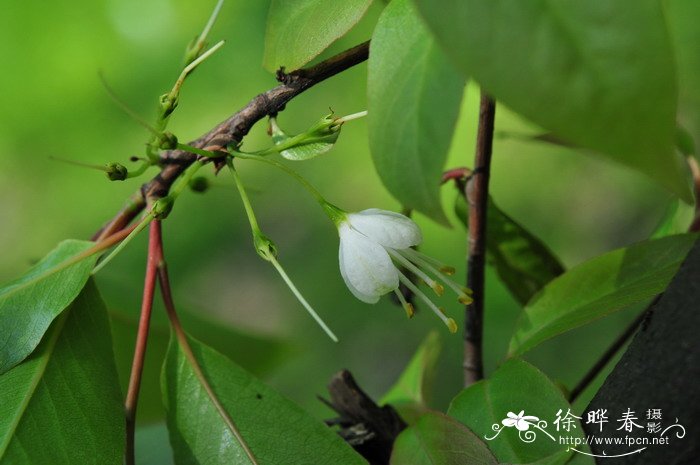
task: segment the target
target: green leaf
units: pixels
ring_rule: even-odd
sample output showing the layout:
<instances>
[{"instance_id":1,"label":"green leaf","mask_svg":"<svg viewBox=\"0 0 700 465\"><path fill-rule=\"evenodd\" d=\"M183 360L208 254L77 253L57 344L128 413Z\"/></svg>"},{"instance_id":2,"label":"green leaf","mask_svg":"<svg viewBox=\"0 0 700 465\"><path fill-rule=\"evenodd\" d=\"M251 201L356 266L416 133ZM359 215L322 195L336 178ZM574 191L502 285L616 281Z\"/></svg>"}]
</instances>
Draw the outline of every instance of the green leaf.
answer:
<instances>
[{"instance_id":1,"label":"green leaf","mask_svg":"<svg viewBox=\"0 0 700 465\"><path fill-rule=\"evenodd\" d=\"M307 63L345 34L362 18L373 0L348 0L328 2L327 0L272 0L267 21L263 66L272 73L281 67L291 70L297 69Z\"/></svg>"},{"instance_id":2,"label":"green leaf","mask_svg":"<svg viewBox=\"0 0 700 465\"><path fill-rule=\"evenodd\" d=\"M96 255L86 258L64 269L57 268L60 264L91 247L94 243L85 241L68 240L61 243L45 257L20 278L5 285L0 291L0 374L4 373L27 357L36 347L51 323L77 296L85 284L96 261Z\"/></svg>"},{"instance_id":3,"label":"green leaf","mask_svg":"<svg viewBox=\"0 0 700 465\"><path fill-rule=\"evenodd\" d=\"M405 207L415 209L442 223L447 223L440 201L439 190L440 179L456 123L465 81L446 59L408 0L393 0L382 13L372 38L368 68L368 126L370 147L375 166L385 186Z\"/></svg>"},{"instance_id":4,"label":"green leaf","mask_svg":"<svg viewBox=\"0 0 700 465\"><path fill-rule=\"evenodd\" d=\"M485 439L488 446L499 461L519 464L537 461L564 453L568 446L564 444L560 445L557 437L559 433L553 423L559 410L563 410L561 416L565 416L570 406L559 389L540 371L523 360L513 359L506 362L495 371L492 376L465 389L454 398L447 413L471 429L480 439ZM504 427L502 422L510 412L517 414L522 411L525 415L538 417L539 421L532 420L547 433L532 425L528 431L535 434L535 440L529 443L523 441L520 437L529 432L520 432L514 427ZM583 439L583 433L579 421L574 421L576 426L569 431L561 431L562 435ZM548 424L539 423L544 421Z\"/></svg>"},{"instance_id":5,"label":"green leaf","mask_svg":"<svg viewBox=\"0 0 700 465\"><path fill-rule=\"evenodd\" d=\"M548 283L565 271L558 259L542 241L505 213L489 198L487 214L487 239L486 244L488 260L495 269L500 279L519 302L524 305L541 289ZM463 195L459 194L455 202L455 214L464 225L468 228L468 205Z\"/></svg>"},{"instance_id":6,"label":"green leaf","mask_svg":"<svg viewBox=\"0 0 700 465\"><path fill-rule=\"evenodd\" d=\"M289 136L280 129L276 122L276 118L270 118L270 124L272 139L281 156L289 160L296 161L304 161L310 159L327 152L332 149L340 134L341 125L335 125L336 118L330 114L323 118L317 123L304 133L293 136Z\"/></svg>"},{"instance_id":7,"label":"green leaf","mask_svg":"<svg viewBox=\"0 0 700 465\"><path fill-rule=\"evenodd\" d=\"M677 89L674 57L660 0L530 0L416 0L418 7L439 42L463 72L473 78L488 92L500 101L540 126L575 144L598 151L616 161L643 172L691 203L692 197L682 161L674 152Z\"/></svg>"},{"instance_id":8,"label":"green leaf","mask_svg":"<svg viewBox=\"0 0 700 465\"><path fill-rule=\"evenodd\" d=\"M671 199L665 210L663 215L650 237L653 239L687 232L695 216L695 207L687 204L677 199Z\"/></svg>"},{"instance_id":9,"label":"green leaf","mask_svg":"<svg viewBox=\"0 0 700 465\"><path fill-rule=\"evenodd\" d=\"M380 405L391 404L398 411L402 418L410 423L414 423L417 418L427 411L432 392L432 387L435 377L435 369L442 347L438 331L431 331L418 348L397 381L387 392L380 401Z\"/></svg>"},{"instance_id":10,"label":"green leaf","mask_svg":"<svg viewBox=\"0 0 700 465\"><path fill-rule=\"evenodd\" d=\"M282 463L291 465L361 464L367 463L330 429L222 355L190 338L194 355L218 398L235 423L260 465L274 465ZM240 446L205 392L190 363L176 341L171 341L162 376L163 392L171 441L177 464L218 465L224 463L249 463Z\"/></svg>"},{"instance_id":11,"label":"green leaf","mask_svg":"<svg viewBox=\"0 0 700 465\"><path fill-rule=\"evenodd\" d=\"M547 285L523 310L510 343L509 354L521 354L550 338L636 303L644 301L664 291L697 238L698 234L684 234L646 241L601 255L571 269Z\"/></svg>"},{"instance_id":12,"label":"green leaf","mask_svg":"<svg viewBox=\"0 0 700 465\"><path fill-rule=\"evenodd\" d=\"M440 413L431 412L422 416L415 425L406 429L397 438L392 453L390 465L497 465L497 461L483 442L467 428L458 422Z\"/></svg>"},{"instance_id":13,"label":"green leaf","mask_svg":"<svg viewBox=\"0 0 700 465\"><path fill-rule=\"evenodd\" d=\"M679 92L679 119L687 129L694 139L694 144L683 143L684 148L700 144L700 55L698 51L700 47L700 30L697 26L697 19L700 15L700 4L695 0L670 0L664 3L669 27L674 44L675 57L678 70ZM693 150L693 154L697 157L699 154Z\"/></svg>"},{"instance_id":14,"label":"green leaf","mask_svg":"<svg viewBox=\"0 0 700 465\"><path fill-rule=\"evenodd\" d=\"M89 281L75 301L53 323L35 352L22 363L0 376L0 465L58 465L95 464L116 465L122 463L125 433L122 397L113 358L111 337L105 306L93 282Z\"/></svg>"},{"instance_id":15,"label":"green leaf","mask_svg":"<svg viewBox=\"0 0 700 465\"><path fill-rule=\"evenodd\" d=\"M191 309L182 308L180 315L182 323L195 337L229 357L234 357L244 351L246 352L244 368L251 370L255 375L263 375L281 364L289 350L289 346L280 340L260 335L256 335L237 330L222 322L206 318L203 312ZM138 313L110 310L110 316L116 364L122 383L122 389L126 389L133 359L133 345L138 325ZM146 369L143 373L139 398L139 420L149 422L163 419L165 413L163 409L159 370ZM152 319L145 363L146 367L160 365L168 350L170 330L169 325L155 315Z\"/></svg>"}]
</instances>

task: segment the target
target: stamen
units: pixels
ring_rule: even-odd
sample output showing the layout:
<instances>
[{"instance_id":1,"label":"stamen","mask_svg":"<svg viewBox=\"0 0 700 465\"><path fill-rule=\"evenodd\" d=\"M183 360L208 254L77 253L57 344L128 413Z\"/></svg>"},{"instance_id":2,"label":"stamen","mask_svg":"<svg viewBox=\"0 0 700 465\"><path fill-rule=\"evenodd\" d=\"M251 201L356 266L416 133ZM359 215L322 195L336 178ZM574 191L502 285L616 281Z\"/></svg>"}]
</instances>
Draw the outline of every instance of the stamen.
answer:
<instances>
[{"instance_id":1,"label":"stamen","mask_svg":"<svg viewBox=\"0 0 700 465\"><path fill-rule=\"evenodd\" d=\"M400 252L390 248L386 248L389 254L417 276L430 286L433 290L438 296L442 296L444 292L444 287L435 281L417 267L406 258L401 255Z\"/></svg>"},{"instance_id":2,"label":"stamen","mask_svg":"<svg viewBox=\"0 0 700 465\"><path fill-rule=\"evenodd\" d=\"M414 316L415 312L413 305L411 303L407 302L403 295L399 289L394 289L394 292L406 312L408 318L410 319Z\"/></svg>"},{"instance_id":3,"label":"stamen","mask_svg":"<svg viewBox=\"0 0 700 465\"><path fill-rule=\"evenodd\" d=\"M445 264L436 259L421 252L417 250L410 248L401 250L404 252L412 259L418 259L428 263L439 269L441 273L445 274L450 276L455 274L455 268L451 266Z\"/></svg>"},{"instance_id":4,"label":"stamen","mask_svg":"<svg viewBox=\"0 0 700 465\"><path fill-rule=\"evenodd\" d=\"M301 294L274 256L270 256L269 260L273 265L285 282L295 296L312 317L334 342L338 342L338 338L336 336Z\"/></svg>"},{"instance_id":5,"label":"stamen","mask_svg":"<svg viewBox=\"0 0 700 465\"><path fill-rule=\"evenodd\" d=\"M409 249L402 249L399 253L404 254L418 265L423 267L436 276L456 293L458 297L458 301L462 304L467 305L473 301L469 295L471 294L471 290L461 286L451 280L445 276L436 269L425 259L425 255L419 253L412 249L408 248Z\"/></svg>"},{"instance_id":6,"label":"stamen","mask_svg":"<svg viewBox=\"0 0 700 465\"><path fill-rule=\"evenodd\" d=\"M452 333L457 332L457 326L454 320L451 318L446 317L442 310L435 305L426 295L419 290L417 286L410 281L404 274L398 271L400 281L405 285L420 299L441 319Z\"/></svg>"}]
</instances>

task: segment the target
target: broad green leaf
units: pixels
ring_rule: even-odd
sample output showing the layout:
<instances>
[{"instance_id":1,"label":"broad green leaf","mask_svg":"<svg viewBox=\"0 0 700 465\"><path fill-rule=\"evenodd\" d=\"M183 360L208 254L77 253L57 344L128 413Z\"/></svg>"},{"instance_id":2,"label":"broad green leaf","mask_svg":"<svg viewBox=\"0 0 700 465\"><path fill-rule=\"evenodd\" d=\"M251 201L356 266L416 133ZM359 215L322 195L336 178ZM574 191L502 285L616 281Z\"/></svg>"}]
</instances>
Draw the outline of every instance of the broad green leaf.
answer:
<instances>
[{"instance_id":1,"label":"broad green leaf","mask_svg":"<svg viewBox=\"0 0 700 465\"><path fill-rule=\"evenodd\" d=\"M333 125L337 119L330 114L323 118L317 123L304 133L293 136L286 135L277 124L276 118L270 118L270 126L272 139L281 156L289 160L296 161L302 161L310 159L327 152L332 149L339 136L341 127L340 125ZM281 147L289 147L284 149Z\"/></svg>"},{"instance_id":2,"label":"broad green leaf","mask_svg":"<svg viewBox=\"0 0 700 465\"><path fill-rule=\"evenodd\" d=\"M695 0L669 0L664 3L670 31L673 39L675 56L678 70L679 94L679 119L693 137L695 146L700 145L700 53L700 30L697 26L697 19L700 15L700 3ZM700 154L693 152L696 157ZM687 142L682 145L688 146Z\"/></svg>"},{"instance_id":3,"label":"broad green leaf","mask_svg":"<svg viewBox=\"0 0 700 465\"><path fill-rule=\"evenodd\" d=\"M190 338L194 355L217 396L241 433L260 465L274 465L282 463L291 465L362 464L367 463L332 431L321 422L311 417L298 406L279 394L219 353ZM171 339L162 377L164 402L166 407L168 426L177 464L219 465L223 463L244 464L249 462L242 449L218 413L177 342Z\"/></svg>"},{"instance_id":4,"label":"broad green leaf","mask_svg":"<svg viewBox=\"0 0 700 465\"><path fill-rule=\"evenodd\" d=\"M542 241L527 230L498 207L490 197L487 212L487 237L486 246L488 259L497 272L500 279L519 302L524 305L541 289L552 280L564 272L564 268L557 258ZM455 212L459 220L468 228L468 204L461 193L455 200Z\"/></svg>"},{"instance_id":5,"label":"broad green leaf","mask_svg":"<svg viewBox=\"0 0 700 465\"><path fill-rule=\"evenodd\" d=\"M672 199L667 206L661 219L651 235L651 239L659 238L671 235L680 234L687 232L692 222L695 215L695 207L687 204L677 199Z\"/></svg>"},{"instance_id":6,"label":"broad green leaf","mask_svg":"<svg viewBox=\"0 0 700 465\"><path fill-rule=\"evenodd\" d=\"M382 13L372 38L368 68L368 126L370 147L375 166L385 186L404 206L417 210L442 223L448 223L439 200L439 183L459 111L465 81L446 59L408 0L393 0Z\"/></svg>"},{"instance_id":7,"label":"broad green leaf","mask_svg":"<svg viewBox=\"0 0 700 465\"><path fill-rule=\"evenodd\" d=\"M413 423L422 414L427 411L432 392L436 366L442 346L438 331L431 331L421 344L395 384L389 390L380 401L380 405L390 404L397 410L404 420Z\"/></svg>"},{"instance_id":8,"label":"broad green leaf","mask_svg":"<svg viewBox=\"0 0 700 465\"><path fill-rule=\"evenodd\" d=\"M559 434L576 438L584 438L580 422L572 418L574 426L568 431L558 431L555 422L558 413L561 409L561 417L566 416L570 406L559 389L538 369L520 359L511 359L498 368L488 379L479 382L465 389L454 398L447 413L465 425L484 441L499 461L520 464L546 459L563 453L569 447L564 444L560 445L558 439ZM524 416L534 416L527 431L520 431L516 428L504 426L502 421L509 417L509 412L518 415L522 410ZM556 463L562 463L569 459L569 456ZM535 439L527 443L522 439ZM558 424L563 428L563 422Z\"/></svg>"},{"instance_id":9,"label":"broad green leaf","mask_svg":"<svg viewBox=\"0 0 700 465\"><path fill-rule=\"evenodd\" d=\"M550 283L524 308L510 343L509 351L511 355L523 353L548 339L633 304L643 301L663 292L696 240L698 234L684 234L646 241L601 255L573 268Z\"/></svg>"},{"instance_id":10,"label":"broad green leaf","mask_svg":"<svg viewBox=\"0 0 700 465\"><path fill-rule=\"evenodd\" d=\"M245 350L245 361L242 366L259 376L267 373L283 361L290 347L278 339L256 334L251 334L232 328L228 324L206 318L203 312L197 312L193 309L182 308L180 315L183 324L193 335L228 357L233 357ZM122 383L122 388L126 389L133 359L133 345L138 325L138 315L123 311L110 310L110 316L116 364ZM161 400L160 372L156 369L146 369L143 374L139 399L139 420L146 422L164 419L164 413ZM145 363L146 367L159 367L167 352L170 332L169 325L154 315L151 324L148 346Z\"/></svg>"},{"instance_id":11,"label":"broad green leaf","mask_svg":"<svg viewBox=\"0 0 700 465\"><path fill-rule=\"evenodd\" d=\"M0 465L74 465L78 464L117 465L122 463L125 433L122 398L113 357L111 336L105 306L94 284L91 280L70 306L52 324L41 343L29 358L0 377Z\"/></svg>"},{"instance_id":12,"label":"broad green leaf","mask_svg":"<svg viewBox=\"0 0 700 465\"><path fill-rule=\"evenodd\" d=\"M497 461L482 440L462 424L449 417L437 412L431 412L422 416L416 424L406 429L397 438L392 453L390 465L497 465Z\"/></svg>"},{"instance_id":13,"label":"broad green leaf","mask_svg":"<svg viewBox=\"0 0 700 465\"><path fill-rule=\"evenodd\" d=\"M347 33L364 15L373 0L347 0L330 2L326 0L272 0L267 21L263 66L272 73L281 67L291 70L297 69L310 61L338 39Z\"/></svg>"},{"instance_id":14,"label":"broad green leaf","mask_svg":"<svg viewBox=\"0 0 700 465\"><path fill-rule=\"evenodd\" d=\"M0 291L0 375L26 358L37 346L51 323L77 296L87 281L96 260L94 255L64 269L59 269L59 265L92 246L93 242L68 240L61 243L45 257L20 278L5 285Z\"/></svg>"},{"instance_id":15,"label":"broad green leaf","mask_svg":"<svg viewBox=\"0 0 700 465\"><path fill-rule=\"evenodd\" d=\"M611 159L643 172L691 203L692 198L682 161L674 152L677 94L675 62L660 0L439 0L416 0L419 9L439 42L463 72L473 78L489 93L512 109L565 140L602 153Z\"/></svg>"}]
</instances>

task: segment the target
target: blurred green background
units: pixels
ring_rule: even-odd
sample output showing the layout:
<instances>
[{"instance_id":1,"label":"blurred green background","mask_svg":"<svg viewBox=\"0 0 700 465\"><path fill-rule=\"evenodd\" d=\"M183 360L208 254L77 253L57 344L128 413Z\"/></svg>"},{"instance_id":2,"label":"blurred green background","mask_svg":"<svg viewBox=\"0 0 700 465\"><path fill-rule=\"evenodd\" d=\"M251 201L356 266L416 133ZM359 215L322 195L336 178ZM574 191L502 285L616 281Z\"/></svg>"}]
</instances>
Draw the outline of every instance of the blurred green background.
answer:
<instances>
[{"instance_id":1,"label":"blurred green background","mask_svg":"<svg viewBox=\"0 0 700 465\"><path fill-rule=\"evenodd\" d=\"M101 173L50 160L50 155L98 165L116 160L127 165L129 156L142 154L148 134L112 103L96 76L101 69L113 88L136 111L151 120L158 96L168 90L178 75L185 45L200 31L215 3L178 0L110 0L59 2L4 0L0 6L1 73L0 78L0 279L5 281L17 275L64 238L87 238L119 209L127 197L156 170L137 180L109 183ZM333 414L316 399L334 372L349 368L369 394L377 398L392 384L423 337L433 328L440 330L444 345L435 393L435 407L444 408L460 387L462 341L426 311L410 321L386 298L373 307L357 301L344 286L337 265L338 233L313 200L296 182L271 167L242 162L239 167L264 230L278 245L282 264L305 295L342 339L334 345L309 318L270 265L260 260L252 249L248 224L232 181L225 172L216 178L206 169L215 187L204 195L184 194L164 226L165 244L177 302L189 331L220 350L323 419ZM670 200L670 195L641 175L590 155L551 145L498 136L494 149L492 196L501 207L546 242L567 266L649 236ZM244 105L253 96L276 85L275 78L261 68L267 1L259 0L228 0L210 37L212 43L223 38L227 43L187 81L170 129L182 139L193 139ZM372 166L363 119L346 124L334 151L310 162L294 165L334 203L350 211L368 208L401 209L381 185ZM97 278L113 317L115 348L124 383L128 374L145 264L145 240L141 236ZM571 388L636 312L625 311L544 344L526 357L554 379ZM290 133L300 132L328 112L329 106L340 116L365 109L366 65L362 64L314 88L293 101L279 117L279 124ZM169 331L162 311L156 311L140 414L140 444L159 444L163 447L139 447L146 463L169 463L157 378ZM492 370L503 357L520 308L489 270L485 333L487 370ZM454 226L450 230L417 216L426 236L423 251L458 268L457 280L464 280L466 233L451 213L456 191L446 186L443 201ZM469 86L447 167L471 165L479 89ZM381 7L376 4L358 26L323 55L333 54L369 38ZM501 106L497 113L497 131L533 135L539 130ZM251 151L269 145L262 122L244 142ZM462 307L445 300L449 314L461 321ZM575 406L580 411L592 394L588 391Z\"/></svg>"}]
</instances>

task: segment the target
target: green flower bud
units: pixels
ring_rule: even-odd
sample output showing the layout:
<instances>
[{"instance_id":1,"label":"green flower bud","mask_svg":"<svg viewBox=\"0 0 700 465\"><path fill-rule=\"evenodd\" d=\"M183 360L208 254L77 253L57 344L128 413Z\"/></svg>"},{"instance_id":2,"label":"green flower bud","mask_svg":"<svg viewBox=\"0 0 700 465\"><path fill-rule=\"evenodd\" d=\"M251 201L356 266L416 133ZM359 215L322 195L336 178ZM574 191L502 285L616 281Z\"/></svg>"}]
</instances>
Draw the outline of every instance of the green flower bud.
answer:
<instances>
[{"instance_id":1,"label":"green flower bud","mask_svg":"<svg viewBox=\"0 0 700 465\"><path fill-rule=\"evenodd\" d=\"M259 256L267 261L272 261L277 255L277 250L276 246L272 240L267 237L262 233L258 231L254 236L254 245L255 249Z\"/></svg>"},{"instance_id":2,"label":"green flower bud","mask_svg":"<svg viewBox=\"0 0 700 465\"><path fill-rule=\"evenodd\" d=\"M128 171L126 167L118 163L110 163L105 166L105 170L108 178L112 181L122 181L126 179L128 175Z\"/></svg>"},{"instance_id":3,"label":"green flower bud","mask_svg":"<svg viewBox=\"0 0 700 465\"><path fill-rule=\"evenodd\" d=\"M163 119L169 117L172 112L177 108L178 104L178 96L173 96L169 93L161 95L159 102L159 111Z\"/></svg>"},{"instance_id":4,"label":"green flower bud","mask_svg":"<svg viewBox=\"0 0 700 465\"><path fill-rule=\"evenodd\" d=\"M177 137L173 134L169 132L164 132L159 137L159 148L162 150L173 150L177 148L178 141Z\"/></svg>"},{"instance_id":5,"label":"green flower bud","mask_svg":"<svg viewBox=\"0 0 700 465\"><path fill-rule=\"evenodd\" d=\"M207 191L210 186L209 180L206 177L200 176L191 179L188 184L191 190L198 193L203 193Z\"/></svg>"},{"instance_id":6,"label":"green flower bud","mask_svg":"<svg viewBox=\"0 0 700 465\"><path fill-rule=\"evenodd\" d=\"M171 211L174 205L174 198L169 195L159 199L153 204L151 212L152 212L155 218L161 220L167 218Z\"/></svg>"}]
</instances>

